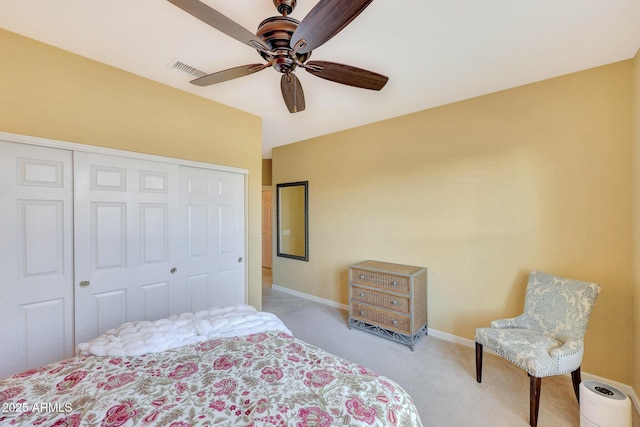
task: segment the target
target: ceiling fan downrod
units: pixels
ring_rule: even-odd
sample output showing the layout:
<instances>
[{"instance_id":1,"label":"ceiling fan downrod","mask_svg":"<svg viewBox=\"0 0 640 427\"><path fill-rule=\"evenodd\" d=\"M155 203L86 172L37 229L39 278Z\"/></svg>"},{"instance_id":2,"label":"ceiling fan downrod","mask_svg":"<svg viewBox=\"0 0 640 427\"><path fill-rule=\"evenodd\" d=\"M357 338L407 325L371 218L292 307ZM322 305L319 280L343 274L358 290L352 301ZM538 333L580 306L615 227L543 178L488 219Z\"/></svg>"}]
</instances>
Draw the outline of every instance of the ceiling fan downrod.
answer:
<instances>
[{"instance_id":1,"label":"ceiling fan downrod","mask_svg":"<svg viewBox=\"0 0 640 427\"><path fill-rule=\"evenodd\" d=\"M292 13L296 6L297 0L273 0L273 2L275 6L279 13L280 13L284 16L286 16Z\"/></svg>"}]
</instances>

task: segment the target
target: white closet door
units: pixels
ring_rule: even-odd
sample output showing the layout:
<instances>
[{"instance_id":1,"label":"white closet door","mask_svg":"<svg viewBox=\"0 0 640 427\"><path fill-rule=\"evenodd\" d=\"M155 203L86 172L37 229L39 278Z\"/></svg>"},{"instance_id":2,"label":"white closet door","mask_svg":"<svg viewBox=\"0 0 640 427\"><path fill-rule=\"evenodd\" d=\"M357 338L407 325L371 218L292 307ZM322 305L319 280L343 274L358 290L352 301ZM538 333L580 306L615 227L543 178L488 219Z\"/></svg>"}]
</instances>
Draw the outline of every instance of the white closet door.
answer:
<instances>
[{"instance_id":1,"label":"white closet door","mask_svg":"<svg viewBox=\"0 0 640 427\"><path fill-rule=\"evenodd\" d=\"M73 286L72 207L73 187L71 151L0 141L0 244L0 378L73 355Z\"/></svg>"},{"instance_id":2,"label":"white closet door","mask_svg":"<svg viewBox=\"0 0 640 427\"><path fill-rule=\"evenodd\" d=\"M172 296L179 293L177 275L171 272L177 267L172 262L176 257L172 254L173 246L181 239L177 232L179 166L164 163L90 153L76 152L74 156L75 183L75 321L76 343L86 342L109 329L128 321L153 320L164 317L172 312Z\"/></svg>"},{"instance_id":3,"label":"white closet door","mask_svg":"<svg viewBox=\"0 0 640 427\"><path fill-rule=\"evenodd\" d=\"M187 311L196 311L213 307L234 304L243 304L247 303L245 260L245 217L244 213L245 193L245 178L243 174L182 166L180 172L182 235L187 236L181 249L179 275L187 286L178 298Z\"/></svg>"}]
</instances>

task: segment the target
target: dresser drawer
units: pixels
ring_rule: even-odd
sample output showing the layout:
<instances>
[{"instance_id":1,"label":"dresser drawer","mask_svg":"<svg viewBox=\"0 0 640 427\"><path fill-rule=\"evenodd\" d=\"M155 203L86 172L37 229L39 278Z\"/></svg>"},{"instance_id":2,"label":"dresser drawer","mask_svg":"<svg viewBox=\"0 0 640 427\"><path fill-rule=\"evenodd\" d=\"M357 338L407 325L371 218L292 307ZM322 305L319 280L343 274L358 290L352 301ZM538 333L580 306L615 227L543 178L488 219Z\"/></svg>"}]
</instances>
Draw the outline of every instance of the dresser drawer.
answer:
<instances>
[{"instance_id":1,"label":"dresser drawer","mask_svg":"<svg viewBox=\"0 0 640 427\"><path fill-rule=\"evenodd\" d=\"M386 329L394 330L404 334L412 334L410 317L392 313L388 311L377 309L376 308L355 302L351 302L351 316L360 320L380 326Z\"/></svg>"},{"instance_id":2,"label":"dresser drawer","mask_svg":"<svg viewBox=\"0 0 640 427\"><path fill-rule=\"evenodd\" d=\"M351 273L351 282L355 284L362 284L386 290L391 290L402 293L409 294L410 290L410 282L409 277L361 269L356 268L352 268Z\"/></svg>"},{"instance_id":3,"label":"dresser drawer","mask_svg":"<svg viewBox=\"0 0 640 427\"><path fill-rule=\"evenodd\" d=\"M383 308L387 308L401 313L408 314L410 313L410 299L406 297L389 294L368 289L356 286L351 286L351 300L365 303Z\"/></svg>"}]
</instances>

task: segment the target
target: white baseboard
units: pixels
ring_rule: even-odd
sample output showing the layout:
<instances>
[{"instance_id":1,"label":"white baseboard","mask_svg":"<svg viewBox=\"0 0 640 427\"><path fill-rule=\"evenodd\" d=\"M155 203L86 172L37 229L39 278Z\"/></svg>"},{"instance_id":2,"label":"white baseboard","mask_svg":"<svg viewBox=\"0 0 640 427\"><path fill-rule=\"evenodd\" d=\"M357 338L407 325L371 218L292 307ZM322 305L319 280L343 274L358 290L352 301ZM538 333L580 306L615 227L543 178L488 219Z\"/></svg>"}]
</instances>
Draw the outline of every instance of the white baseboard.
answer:
<instances>
[{"instance_id":1,"label":"white baseboard","mask_svg":"<svg viewBox=\"0 0 640 427\"><path fill-rule=\"evenodd\" d=\"M448 341L463 345L468 347L475 348L475 341L467 338L457 336L434 329L430 328L428 330L428 334L431 336L442 339Z\"/></svg>"},{"instance_id":2,"label":"white baseboard","mask_svg":"<svg viewBox=\"0 0 640 427\"><path fill-rule=\"evenodd\" d=\"M316 302L336 308L348 310L348 306L343 304L338 303L334 301L315 296L294 290L274 284L273 283L272 289L295 296Z\"/></svg>"},{"instance_id":3,"label":"white baseboard","mask_svg":"<svg viewBox=\"0 0 640 427\"><path fill-rule=\"evenodd\" d=\"M640 414L640 400L634 389L629 385L591 374L586 372L581 372L583 380L590 380L602 382L612 386L627 394L633 403L636 411ZM301 292L273 284L272 286L275 290L320 303L339 309L348 310L348 306L340 303ZM463 345L468 347L475 348L475 341L467 338L461 337L434 329L428 327L428 335L451 342Z\"/></svg>"}]
</instances>

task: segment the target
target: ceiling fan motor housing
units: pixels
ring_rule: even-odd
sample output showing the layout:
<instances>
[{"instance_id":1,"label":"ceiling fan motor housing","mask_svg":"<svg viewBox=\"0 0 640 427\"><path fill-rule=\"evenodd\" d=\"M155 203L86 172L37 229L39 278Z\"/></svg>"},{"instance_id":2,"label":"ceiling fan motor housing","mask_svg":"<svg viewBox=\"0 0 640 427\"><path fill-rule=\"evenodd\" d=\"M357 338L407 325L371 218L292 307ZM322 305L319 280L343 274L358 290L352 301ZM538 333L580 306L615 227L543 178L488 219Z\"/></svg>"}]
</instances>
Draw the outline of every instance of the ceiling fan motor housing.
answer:
<instances>
[{"instance_id":1,"label":"ceiling fan motor housing","mask_svg":"<svg viewBox=\"0 0 640 427\"><path fill-rule=\"evenodd\" d=\"M268 47L271 52L275 52L276 56L272 64L277 71L284 73L289 73L296 67L298 63L304 63L309 57L311 52L302 54L296 53L294 59L290 45L291 37L297 28L300 22L292 18L285 16L275 16L266 19L260 23L256 35L261 38ZM258 51L265 60L271 61L272 57L267 52ZM274 0L274 3L287 2L292 2L295 6L295 0Z\"/></svg>"}]
</instances>

